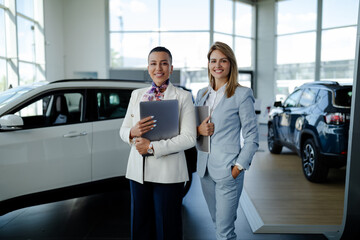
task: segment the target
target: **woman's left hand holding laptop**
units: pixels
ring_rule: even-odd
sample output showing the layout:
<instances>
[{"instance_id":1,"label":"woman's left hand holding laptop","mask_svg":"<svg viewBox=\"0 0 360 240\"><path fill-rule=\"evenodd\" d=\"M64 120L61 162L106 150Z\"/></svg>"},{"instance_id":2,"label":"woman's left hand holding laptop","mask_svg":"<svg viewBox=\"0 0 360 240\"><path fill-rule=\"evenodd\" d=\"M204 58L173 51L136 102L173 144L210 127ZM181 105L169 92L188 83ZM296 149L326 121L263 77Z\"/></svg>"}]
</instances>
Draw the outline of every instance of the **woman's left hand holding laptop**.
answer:
<instances>
[{"instance_id":1,"label":"woman's left hand holding laptop","mask_svg":"<svg viewBox=\"0 0 360 240\"><path fill-rule=\"evenodd\" d=\"M155 126L156 128L156 120L152 119L154 118L153 116L149 116L149 117L144 118L137 122L136 125L131 128L130 133L130 139L133 144L135 144L136 148L141 155L146 154L149 147L150 142L149 140L145 138L141 138L141 136L147 132L151 131Z\"/></svg>"}]
</instances>

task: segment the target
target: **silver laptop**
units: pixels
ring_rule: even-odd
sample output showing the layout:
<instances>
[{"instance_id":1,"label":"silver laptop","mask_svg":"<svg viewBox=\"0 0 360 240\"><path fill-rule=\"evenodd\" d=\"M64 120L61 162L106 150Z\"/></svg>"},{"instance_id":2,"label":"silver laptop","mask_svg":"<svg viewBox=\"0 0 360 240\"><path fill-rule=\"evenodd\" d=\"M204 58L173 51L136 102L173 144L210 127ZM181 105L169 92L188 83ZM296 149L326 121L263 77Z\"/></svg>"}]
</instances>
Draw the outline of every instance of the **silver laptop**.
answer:
<instances>
[{"instance_id":1,"label":"silver laptop","mask_svg":"<svg viewBox=\"0 0 360 240\"><path fill-rule=\"evenodd\" d=\"M154 120L157 120L156 124L157 126L152 130L142 135L142 137L149 139L151 141L166 140L179 135L179 111L178 100L164 100L160 101L154 101L140 102L140 118L142 119L149 116L154 116Z\"/></svg>"}]
</instances>

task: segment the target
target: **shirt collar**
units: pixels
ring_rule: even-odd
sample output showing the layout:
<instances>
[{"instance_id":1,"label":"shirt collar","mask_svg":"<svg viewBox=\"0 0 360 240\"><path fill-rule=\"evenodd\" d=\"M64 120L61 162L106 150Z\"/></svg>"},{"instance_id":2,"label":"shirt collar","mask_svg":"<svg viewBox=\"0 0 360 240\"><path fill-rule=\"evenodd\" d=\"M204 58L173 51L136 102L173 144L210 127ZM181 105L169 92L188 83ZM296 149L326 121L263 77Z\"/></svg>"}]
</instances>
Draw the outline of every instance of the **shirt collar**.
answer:
<instances>
[{"instance_id":1,"label":"shirt collar","mask_svg":"<svg viewBox=\"0 0 360 240\"><path fill-rule=\"evenodd\" d=\"M208 86L208 90L210 94L214 94L215 93L220 94L224 94L226 89L227 83L225 83L221 88L216 91L211 87L211 85Z\"/></svg>"}]
</instances>

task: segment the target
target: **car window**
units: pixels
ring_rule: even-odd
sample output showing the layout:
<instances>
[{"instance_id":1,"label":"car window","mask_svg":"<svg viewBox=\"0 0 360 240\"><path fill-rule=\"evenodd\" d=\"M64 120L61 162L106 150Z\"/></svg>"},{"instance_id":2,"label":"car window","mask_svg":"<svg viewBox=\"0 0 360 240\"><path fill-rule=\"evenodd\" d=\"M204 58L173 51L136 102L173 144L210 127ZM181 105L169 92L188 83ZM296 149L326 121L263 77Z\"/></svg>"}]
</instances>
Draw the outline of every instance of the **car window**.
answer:
<instances>
[{"instance_id":1,"label":"car window","mask_svg":"<svg viewBox=\"0 0 360 240\"><path fill-rule=\"evenodd\" d=\"M83 102L84 94L77 92L59 92L55 93L50 93L39 98L27 104L14 112L12 113L19 116L24 120L24 129L45 127L52 126L62 124L69 124L78 123L82 121L83 115Z\"/></svg>"},{"instance_id":2,"label":"car window","mask_svg":"<svg viewBox=\"0 0 360 240\"><path fill-rule=\"evenodd\" d=\"M318 93L316 97L316 101L315 101L320 109L324 109L328 106L329 96L330 91L321 89Z\"/></svg>"},{"instance_id":3,"label":"car window","mask_svg":"<svg viewBox=\"0 0 360 240\"><path fill-rule=\"evenodd\" d=\"M106 89L102 90L98 90L96 93L97 99L98 115L98 119L102 120L120 118L124 118L126 113L129 102L131 95L131 90L114 89L108 90L109 89Z\"/></svg>"},{"instance_id":4,"label":"car window","mask_svg":"<svg viewBox=\"0 0 360 240\"><path fill-rule=\"evenodd\" d=\"M299 90L297 90L290 95L288 97L285 101L284 103L284 107L296 107L299 99L301 95L302 91L300 88Z\"/></svg>"},{"instance_id":5,"label":"car window","mask_svg":"<svg viewBox=\"0 0 360 240\"><path fill-rule=\"evenodd\" d=\"M312 89L308 88L304 90L300 98L299 105L301 107L307 107L312 105L313 103L314 105L316 95L318 91L318 89Z\"/></svg>"},{"instance_id":6,"label":"car window","mask_svg":"<svg viewBox=\"0 0 360 240\"><path fill-rule=\"evenodd\" d=\"M352 88L345 88L343 89L339 89L335 91L335 105L340 106L350 107L351 105L352 92Z\"/></svg>"}]
</instances>

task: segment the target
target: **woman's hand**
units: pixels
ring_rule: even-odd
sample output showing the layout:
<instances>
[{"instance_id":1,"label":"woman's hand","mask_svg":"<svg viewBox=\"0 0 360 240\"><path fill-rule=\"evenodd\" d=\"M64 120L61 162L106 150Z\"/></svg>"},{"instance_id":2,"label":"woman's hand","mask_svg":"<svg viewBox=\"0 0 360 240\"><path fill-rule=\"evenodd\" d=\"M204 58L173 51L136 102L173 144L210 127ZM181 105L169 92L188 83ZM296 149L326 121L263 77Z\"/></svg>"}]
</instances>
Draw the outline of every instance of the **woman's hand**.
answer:
<instances>
[{"instance_id":1,"label":"woman's hand","mask_svg":"<svg viewBox=\"0 0 360 240\"><path fill-rule=\"evenodd\" d=\"M232 176L235 180L238 176L243 170L239 170L237 166L233 166L232 169Z\"/></svg>"},{"instance_id":2,"label":"woman's hand","mask_svg":"<svg viewBox=\"0 0 360 240\"><path fill-rule=\"evenodd\" d=\"M137 122L136 125L131 128L130 133L130 139L134 138L135 137L140 137L147 132L153 129L156 125L156 120L153 120L153 116L149 116L149 117L144 118Z\"/></svg>"},{"instance_id":3,"label":"woman's hand","mask_svg":"<svg viewBox=\"0 0 360 240\"><path fill-rule=\"evenodd\" d=\"M142 155L149 153L147 151L149 147L150 143L150 141L149 140L145 138L137 137L135 143L136 148L138 152Z\"/></svg>"},{"instance_id":4,"label":"woman's hand","mask_svg":"<svg viewBox=\"0 0 360 240\"><path fill-rule=\"evenodd\" d=\"M197 128L198 135L207 136L211 136L214 132L214 123L210 123L207 121L209 121L211 116L208 116Z\"/></svg>"}]
</instances>

